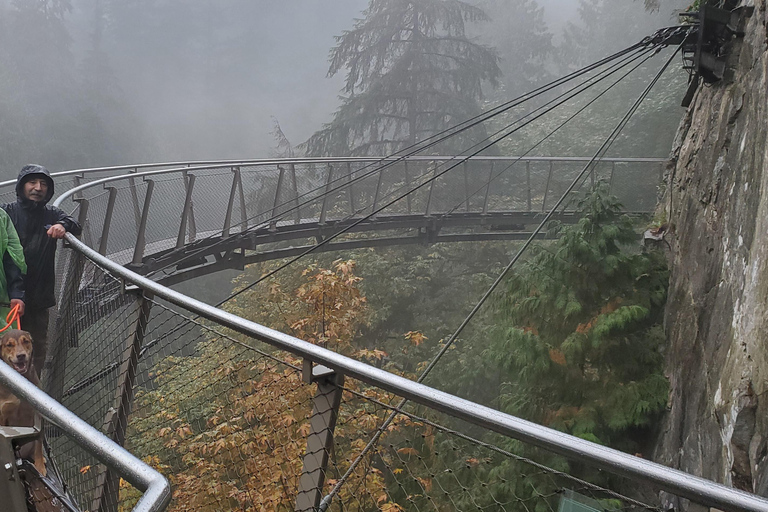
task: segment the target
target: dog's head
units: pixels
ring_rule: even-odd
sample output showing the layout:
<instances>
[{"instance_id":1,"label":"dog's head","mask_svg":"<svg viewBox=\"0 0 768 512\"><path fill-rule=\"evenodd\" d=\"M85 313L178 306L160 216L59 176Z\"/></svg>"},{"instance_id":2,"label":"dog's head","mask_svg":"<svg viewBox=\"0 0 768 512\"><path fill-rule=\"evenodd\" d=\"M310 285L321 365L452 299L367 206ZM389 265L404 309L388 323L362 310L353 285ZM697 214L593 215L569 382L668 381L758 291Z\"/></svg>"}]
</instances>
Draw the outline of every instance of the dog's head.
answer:
<instances>
[{"instance_id":1,"label":"dog's head","mask_svg":"<svg viewBox=\"0 0 768 512\"><path fill-rule=\"evenodd\" d=\"M10 365L21 374L26 374L30 369L32 362L32 338L29 332L21 330L12 329L5 332L0 340L0 356L4 362Z\"/></svg>"}]
</instances>

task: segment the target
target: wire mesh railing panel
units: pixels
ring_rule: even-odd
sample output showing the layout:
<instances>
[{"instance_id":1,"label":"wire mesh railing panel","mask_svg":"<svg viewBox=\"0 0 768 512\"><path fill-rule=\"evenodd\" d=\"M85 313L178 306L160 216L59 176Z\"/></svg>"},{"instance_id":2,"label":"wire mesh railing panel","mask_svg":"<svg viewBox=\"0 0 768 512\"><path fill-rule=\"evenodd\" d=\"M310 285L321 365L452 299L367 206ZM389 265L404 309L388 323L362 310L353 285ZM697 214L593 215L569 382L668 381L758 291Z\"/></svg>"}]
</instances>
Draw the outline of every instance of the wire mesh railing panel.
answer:
<instances>
[{"instance_id":1,"label":"wire mesh railing panel","mask_svg":"<svg viewBox=\"0 0 768 512\"><path fill-rule=\"evenodd\" d=\"M323 239L339 230L333 225L339 221L349 224L365 218L381 208L376 217L478 213L544 213L552 207L586 163L585 159L550 158L528 159L496 157L463 161L459 158L430 159L424 158L385 162L380 160L267 163L229 167L202 168L130 178L126 176L98 187L81 191L76 196L89 200L92 213L83 240L96 249L107 236L105 253L123 265L139 258L151 264L152 256L176 248L182 221L186 223L182 243L218 237L228 225L227 234L233 234L256 228L265 233L299 223L317 227L318 231L296 230L294 245L305 245L318 236ZM660 166L659 160L599 162L583 182L588 186L595 179L609 181L629 211L651 211L655 200ZM150 180L153 184L145 229L140 228ZM259 251L290 247L290 235L282 235L278 245L263 246ZM195 181L186 215L185 206L192 175ZM111 210L111 221L105 226L106 210ZM564 207L565 211L575 206L572 201ZM523 229L519 222L509 228ZM117 189L113 195L105 187ZM77 205L69 199L64 205Z\"/></svg>"},{"instance_id":2,"label":"wire mesh railing panel","mask_svg":"<svg viewBox=\"0 0 768 512\"><path fill-rule=\"evenodd\" d=\"M242 179L245 197L245 201L249 226L256 226L264 223L268 221L274 208L274 204L279 178L279 172L275 166L268 167L242 168Z\"/></svg>"},{"instance_id":3,"label":"wire mesh railing panel","mask_svg":"<svg viewBox=\"0 0 768 512\"><path fill-rule=\"evenodd\" d=\"M513 160L496 160L478 169L475 179L470 182L470 194L474 197L483 198L482 209L489 211L513 211L530 212L534 207L531 198L540 193L533 189L529 176L529 165L525 162ZM477 163L473 167L477 168Z\"/></svg>"},{"instance_id":4,"label":"wire mesh railing panel","mask_svg":"<svg viewBox=\"0 0 768 512\"><path fill-rule=\"evenodd\" d=\"M81 284L69 280L71 287L62 294L70 298L57 324L61 332L52 358L56 366L45 377L47 389L59 384L53 391L70 410L170 477L176 494L169 510L228 510L255 509L276 510L295 502L315 386L303 384L300 369L257 347L255 341L244 342L136 292L122 290L121 283L90 262L83 263ZM48 435L62 474L79 503L87 507L101 499L118 503L121 510L128 510L140 494L129 486L109 487L110 473L77 447L76 443L49 428Z\"/></svg>"},{"instance_id":5,"label":"wire mesh railing panel","mask_svg":"<svg viewBox=\"0 0 768 512\"><path fill-rule=\"evenodd\" d=\"M337 488L330 510L479 510L537 512L556 512L568 501L592 506L593 510L662 510L656 491L584 467L520 442L462 422L431 409L408 405L401 413L390 406L401 399L348 380L341 407L327 477L326 494ZM382 436L363 454L363 449L373 437L378 428Z\"/></svg>"},{"instance_id":6,"label":"wire mesh railing panel","mask_svg":"<svg viewBox=\"0 0 768 512\"><path fill-rule=\"evenodd\" d=\"M139 387L128 430L127 448L170 475L174 489L174 498L169 510L276 510L291 504L295 499L311 405L312 387L302 384L300 371L183 318L176 317L185 328L199 331L193 354L183 355L190 343L176 349L172 338L153 347L154 356L146 363L149 380ZM177 315L166 308L163 315Z\"/></svg>"},{"instance_id":7,"label":"wire mesh railing panel","mask_svg":"<svg viewBox=\"0 0 768 512\"><path fill-rule=\"evenodd\" d=\"M17 197L16 196L15 189L8 189L0 191L0 204L3 204L16 202Z\"/></svg>"},{"instance_id":8,"label":"wire mesh railing panel","mask_svg":"<svg viewBox=\"0 0 768 512\"><path fill-rule=\"evenodd\" d=\"M568 188L584 167L584 164L572 163L558 163L553 165L554 171L547 177L547 183L543 190L542 211L550 211ZM574 204L568 204L562 206L570 206L573 210Z\"/></svg>"},{"instance_id":9,"label":"wire mesh railing panel","mask_svg":"<svg viewBox=\"0 0 768 512\"><path fill-rule=\"evenodd\" d=\"M296 172L295 165L277 165L277 185L274 200L270 214L270 220L276 222L294 222L300 218L300 206L303 199L299 197L296 179Z\"/></svg>"},{"instance_id":10,"label":"wire mesh railing panel","mask_svg":"<svg viewBox=\"0 0 768 512\"><path fill-rule=\"evenodd\" d=\"M374 162L367 162L362 164L349 165L352 170L351 179L357 180L349 186L347 177L342 178L345 190L345 198L340 198L338 210L345 212L338 218L351 217L360 217L371 214L375 203L380 207L381 201L386 195L392 183L398 180L397 175L403 173L398 171L398 164L385 165ZM342 168L346 174L348 169ZM350 198L350 186L351 188L351 201Z\"/></svg>"},{"instance_id":11,"label":"wire mesh railing panel","mask_svg":"<svg viewBox=\"0 0 768 512\"><path fill-rule=\"evenodd\" d=\"M232 171L228 169L214 169L209 171L189 173L194 179L194 186L192 190L191 199L188 209L184 241L189 242L212 235L216 236L220 234L224 226L228 200L230 195L233 175ZM182 199L179 220L183 211L186 198ZM176 225L176 236L178 235L179 225ZM189 177L186 182L190 184Z\"/></svg>"},{"instance_id":12,"label":"wire mesh railing panel","mask_svg":"<svg viewBox=\"0 0 768 512\"><path fill-rule=\"evenodd\" d=\"M404 169L406 176L406 186L416 189L403 200L407 206L410 201L410 209L413 214L426 214L429 200L429 185L425 183L434 176L438 163L434 161L425 159L421 160L406 161Z\"/></svg>"},{"instance_id":13,"label":"wire mesh railing panel","mask_svg":"<svg viewBox=\"0 0 768 512\"><path fill-rule=\"evenodd\" d=\"M175 247L186 196L186 184L183 175L179 174L160 176L152 180L154 184L152 191L144 236L145 245L145 252L149 254L161 251ZM139 194L142 213L146 206L147 194L149 187L145 185L144 195Z\"/></svg>"},{"instance_id":14,"label":"wire mesh railing panel","mask_svg":"<svg viewBox=\"0 0 768 512\"><path fill-rule=\"evenodd\" d=\"M434 185L430 184L432 198L431 199L430 210L433 212L466 211L466 200L469 194L468 189L468 182L467 167L465 163L448 161L450 162L442 162L437 172L442 175L434 181Z\"/></svg>"},{"instance_id":15,"label":"wire mesh railing panel","mask_svg":"<svg viewBox=\"0 0 768 512\"><path fill-rule=\"evenodd\" d=\"M419 171L411 166L407 169L403 162L399 162L388 165L381 173L376 173L376 180L375 184L378 191L378 195L375 199L375 204L377 209L388 203L390 203L410 190L414 180L419 180L419 172L415 176L411 174L406 174L406 171ZM413 213L413 198L406 197L399 200L387 208L382 214L393 215L405 215ZM412 207L409 210L409 201ZM370 207L373 208L373 202Z\"/></svg>"},{"instance_id":16,"label":"wire mesh railing panel","mask_svg":"<svg viewBox=\"0 0 768 512\"><path fill-rule=\"evenodd\" d=\"M51 331L50 367L43 373L43 387L70 410L94 427L106 433L111 432L110 421L115 412L116 389L123 376L119 371L121 360L124 356L126 343L134 334L137 311L136 296L122 294L119 282L91 263L85 263L75 272L83 276L82 286L74 279L65 275L62 293L65 301ZM83 450L77 440L62 435L58 428L46 427L46 436L54 454L57 467L75 499L85 511L90 509L100 489L104 490L106 469L97 462L94 457ZM136 501L142 494L125 482L119 486ZM78 266L76 256L70 253L66 259L69 272Z\"/></svg>"}]
</instances>

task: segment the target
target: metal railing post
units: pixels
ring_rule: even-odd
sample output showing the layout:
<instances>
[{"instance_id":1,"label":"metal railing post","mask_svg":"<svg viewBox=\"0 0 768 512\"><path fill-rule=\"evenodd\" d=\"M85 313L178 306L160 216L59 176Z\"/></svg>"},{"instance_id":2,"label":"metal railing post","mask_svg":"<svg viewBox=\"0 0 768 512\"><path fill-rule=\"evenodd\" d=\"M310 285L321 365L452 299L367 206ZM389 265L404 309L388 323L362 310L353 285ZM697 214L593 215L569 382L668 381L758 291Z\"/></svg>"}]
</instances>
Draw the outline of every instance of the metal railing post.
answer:
<instances>
[{"instance_id":1,"label":"metal railing post","mask_svg":"<svg viewBox=\"0 0 768 512\"><path fill-rule=\"evenodd\" d=\"M549 171L544 193L542 204L542 212L546 212L546 204L548 196L553 170L554 162L550 160L549 165Z\"/></svg>"},{"instance_id":2,"label":"metal railing post","mask_svg":"<svg viewBox=\"0 0 768 512\"><path fill-rule=\"evenodd\" d=\"M6 429L13 430L16 428L0 427L0 501L3 512L28 512L24 481L21 477L17 468L17 461L12 443L13 439L18 436L6 432Z\"/></svg>"},{"instance_id":3,"label":"metal railing post","mask_svg":"<svg viewBox=\"0 0 768 512\"><path fill-rule=\"evenodd\" d=\"M77 174L73 176L73 180L75 184L75 187L79 187L82 183L83 178L84 180L84 175L82 174ZM73 196L73 200L77 199L81 199L85 196L81 194L79 195Z\"/></svg>"},{"instance_id":4,"label":"metal railing post","mask_svg":"<svg viewBox=\"0 0 768 512\"><path fill-rule=\"evenodd\" d=\"M196 238L196 224L194 214L194 202L190 193L189 204L189 211L187 219L188 225L189 243L194 242ZM194 181L194 175L190 175L185 171L183 174L184 177L185 187L192 188Z\"/></svg>"},{"instance_id":5,"label":"metal railing post","mask_svg":"<svg viewBox=\"0 0 768 512\"><path fill-rule=\"evenodd\" d=\"M129 416L133 400L139 356L148 324L151 307L151 294L146 293L139 296L136 301L136 318L132 330L126 337L118 379L118 384L114 403L107 414L102 431L112 440L120 446L124 446ZM119 475L109 469L103 469L98 475L96 489L90 510L94 512L113 512L117 511L119 500Z\"/></svg>"},{"instance_id":6,"label":"metal railing post","mask_svg":"<svg viewBox=\"0 0 768 512\"><path fill-rule=\"evenodd\" d=\"M322 366L312 366L311 361L305 360L303 374L306 383L316 382L317 389L313 402L313 409L310 421L310 432L307 438L307 446L300 478L295 510L297 512L314 512L320 504L322 498L329 456L333 443L333 436L341 400L343 383L344 379L342 375Z\"/></svg>"},{"instance_id":7,"label":"metal railing post","mask_svg":"<svg viewBox=\"0 0 768 512\"><path fill-rule=\"evenodd\" d=\"M530 165L530 161L526 161L526 173L527 195L527 211L532 212L532 197L531 182Z\"/></svg>"},{"instance_id":8,"label":"metal railing post","mask_svg":"<svg viewBox=\"0 0 768 512\"><path fill-rule=\"evenodd\" d=\"M185 238L187 227L187 223L191 212L192 204L193 191L196 178L195 175L189 175L188 180L185 178L186 192L185 201L182 212L181 217L180 225L177 238L176 248L179 249L185 245ZM190 235L190 241L193 241L193 237Z\"/></svg>"},{"instance_id":9,"label":"metal railing post","mask_svg":"<svg viewBox=\"0 0 768 512\"><path fill-rule=\"evenodd\" d=\"M438 165L436 161L433 161L433 178L430 183L425 211L425 216L429 216L431 212L431 208L433 193L436 180L437 181L436 177L438 172Z\"/></svg>"},{"instance_id":10,"label":"metal railing post","mask_svg":"<svg viewBox=\"0 0 768 512\"><path fill-rule=\"evenodd\" d=\"M292 179L292 183L294 195L294 204L296 212L296 217L295 224L301 223L301 219L299 199L298 187L296 175L295 164L291 163L289 166L291 173Z\"/></svg>"},{"instance_id":11,"label":"metal railing post","mask_svg":"<svg viewBox=\"0 0 768 512\"><path fill-rule=\"evenodd\" d=\"M465 208L466 212L470 212L470 194L468 176L468 172L467 168L468 164L466 160L463 164L465 196Z\"/></svg>"},{"instance_id":12,"label":"metal railing post","mask_svg":"<svg viewBox=\"0 0 768 512\"><path fill-rule=\"evenodd\" d=\"M380 192L381 186L383 179L383 175L384 169L383 167L379 169L376 187L375 189L373 202L372 211L376 211L378 207Z\"/></svg>"},{"instance_id":13,"label":"metal railing post","mask_svg":"<svg viewBox=\"0 0 768 512\"><path fill-rule=\"evenodd\" d=\"M331 188L331 184L333 175L333 166L330 164L328 164L328 173L326 181L325 193L322 204L320 217L319 220L319 224L324 224L326 219L329 194Z\"/></svg>"},{"instance_id":14,"label":"metal railing post","mask_svg":"<svg viewBox=\"0 0 768 512\"><path fill-rule=\"evenodd\" d=\"M482 213L487 215L488 210L491 185L491 181L493 177L494 164L495 163L491 162L489 172L488 182L486 186L486 190L483 207Z\"/></svg>"},{"instance_id":15,"label":"metal railing post","mask_svg":"<svg viewBox=\"0 0 768 512\"><path fill-rule=\"evenodd\" d=\"M228 203L225 215L224 224L222 231L222 238L228 237L230 233L232 212L233 211L235 196L237 192L238 185L241 186L240 175L240 171L238 167L232 167L233 177Z\"/></svg>"},{"instance_id":16,"label":"metal railing post","mask_svg":"<svg viewBox=\"0 0 768 512\"><path fill-rule=\"evenodd\" d=\"M109 233L110 228L117 194L117 187L110 186L106 187L109 191L108 201L101 235L99 242L99 253L103 255L107 253Z\"/></svg>"},{"instance_id":17,"label":"metal railing post","mask_svg":"<svg viewBox=\"0 0 768 512\"><path fill-rule=\"evenodd\" d=\"M238 172L237 175L239 183L239 198L241 210L241 215L240 232L247 230L248 226L248 214L246 208L246 203L243 184L242 181L242 176L241 172Z\"/></svg>"},{"instance_id":18,"label":"metal railing post","mask_svg":"<svg viewBox=\"0 0 768 512\"><path fill-rule=\"evenodd\" d=\"M154 180L147 179L147 189L145 195L143 207L140 220L138 226L137 238L132 261L133 264L138 265L142 263L146 242L146 227L151 201L152 194L154 187Z\"/></svg>"},{"instance_id":19,"label":"metal railing post","mask_svg":"<svg viewBox=\"0 0 768 512\"><path fill-rule=\"evenodd\" d=\"M285 173L284 168L280 165L278 165L279 172L278 179L273 206L272 213L271 215L272 219L270 223L270 230L274 231L276 229L277 219L277 212L279 204L280 192L282 188Z\"/></svg>"},{"instance_id":20,"label":"metal railing post","mask_svg":"<svg viewBox=\"0 0 768 512\"><path fill-rule=\"evenodd\" d=\"M408 167L408 161L404 159L404 169L406 188L410 190L411 182ZM411 194L406 195L407 207L407 211L409 215L412 213L412 203Z\"/></svg>"},{"instance_id":21,"label":"metal railing post","mask_svg":"<svg viewBox=\"0 0 768 512\"><path fill-rule=\"evenodd\" d=\"M138 227L140 222L141 216L141 209L139 205L138 194L136 188L135 179L130 176L129 181L130 187L135 220L135 224L138 232ZM136 168L129 171L129 173L137 173L138 169Z\"/></svg>"},{"instance_id":22,"label":"metal railing post","mask_svg":"<svg viewBox=\"0 0 768 512\"><path fill-rule=\"evenodd\" d=\"M356 211L353 189L352 172L351 163L347 162L347 186L348 196L350 207L350 214L354 215Z\"/></svg>"}]
</instances>

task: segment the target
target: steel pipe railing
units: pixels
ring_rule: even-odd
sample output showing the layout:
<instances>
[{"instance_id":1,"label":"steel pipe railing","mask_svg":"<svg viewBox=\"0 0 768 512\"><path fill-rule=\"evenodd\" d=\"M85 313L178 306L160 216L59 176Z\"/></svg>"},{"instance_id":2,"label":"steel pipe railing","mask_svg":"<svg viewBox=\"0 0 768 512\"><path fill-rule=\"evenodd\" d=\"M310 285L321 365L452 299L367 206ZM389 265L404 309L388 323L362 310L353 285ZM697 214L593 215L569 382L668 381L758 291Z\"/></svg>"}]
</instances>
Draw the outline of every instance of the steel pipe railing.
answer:
<instances>
[{"instance_id":1,"label":"steel pipe railing","mask_svg":"<svg viewBox=\"0 0 768 512\"><path fill-rule=\"evenodd\" d=\"M677 470L526 421L392 374L280 332L241 318L160 285L113 262L71 235L66 236L72 247L95 263L121 279L202 317L293 354L426 406L477 425L575 460L581 461L614 474L653 484L666 491L701 504L723 510L747 512L768 512L768 500ZM104 180L70 190L57 199L55 205L59 205L67 198L88 186L92 186Z\"/></svg>"},{"instance_id":2,"label":"steel pipe railing","mask_svg":"<svg viewBox=\"0 0 768 512\"><path fill-rule=\"evenodd\" d=\"M177 168L176 170L193 167L202 168L223 168L235 165L250 166L286 164L287 165L306 164L370 162L379 162L386 163L407 160L401 157L326 157L306 158L275 159L212 160L208 161L187 161L138 164L117 166L77 169L51 173L53 178L77 175L84 176L92 173L130 171L137 172L141 169L164 168ZM523 162L532 161L574 162L580 163L589 161L590 157L474 157L472 161L518 160ZM606 158L601 159L602 162L653 163L663 163L668 159L662 158L641 157L631 158ZM446 161L460 158L449 156L414 156L406 158L410 161ZM0 181L0 188L16 185L16 179Z\"/></svg>"},{"instance_id":3,"label":"steel pipe railing","mask_svg":"<svg viewBox=\"0 0 768 512\"><path fill-rule=\"evenodd\" d=\"M97 459L144 493L135 506L132 512L162 512L171 501L171 490L169 482L164 476L111 440L49 396L4 362L0 362L0 383L8 388L18 397L28 402L45 418L71 437Z\"/></svg>"}]
</instances>

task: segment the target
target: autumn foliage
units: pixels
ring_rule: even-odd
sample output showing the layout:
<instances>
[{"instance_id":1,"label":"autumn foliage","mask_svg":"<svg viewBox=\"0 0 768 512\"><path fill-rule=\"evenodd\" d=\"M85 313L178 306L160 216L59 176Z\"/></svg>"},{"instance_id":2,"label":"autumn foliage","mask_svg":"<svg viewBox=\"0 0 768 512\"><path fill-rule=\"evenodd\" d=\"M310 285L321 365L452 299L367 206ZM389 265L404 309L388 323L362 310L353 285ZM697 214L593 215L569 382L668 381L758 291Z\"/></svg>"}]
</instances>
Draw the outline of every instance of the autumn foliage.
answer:
<instances>
[{"instance_id":1,"label":"autumn foliage","mask_svg":"<svg viewBox=\"0 0 768 512\"><path fill-rule=\"evenodd\" d=\"M299 359L261 347L263 354L249 348L253 340L239 340L233 332L221 337L209 331L191 358L168 357L155 366L155 389L139 393L131 428L131 447L169 475L175 492L170 511L271 510L293 510L304 456L315 387L302 382ZM301 338L357 357L380 358L387 355L382 351L357 347L355 337L366 318L366 300L357 287L361 279L354 274L355 262L339 260L330 269L311 265L294 278L263 285L240 296L232 309L247 318L272 320L274 328L286 330ZM336 430L327 482L328 491L386 416L387 410L354 396L354 392L389 403L391 398L374 389L361 389L359 383L348 381ZM341 492L340 501L353 501L381 510L401 510L390 500L381 471L373 463L382 460L383 452L375 452L357 469ZM396 433L402 428L419 428L412 422L400 417L387 431ZM124 491L124 508L133 503L129 491ZM418 341L421 333L408 333ZM296 285L291 292L283 288Z\"/></svg>"}]
</instances>

